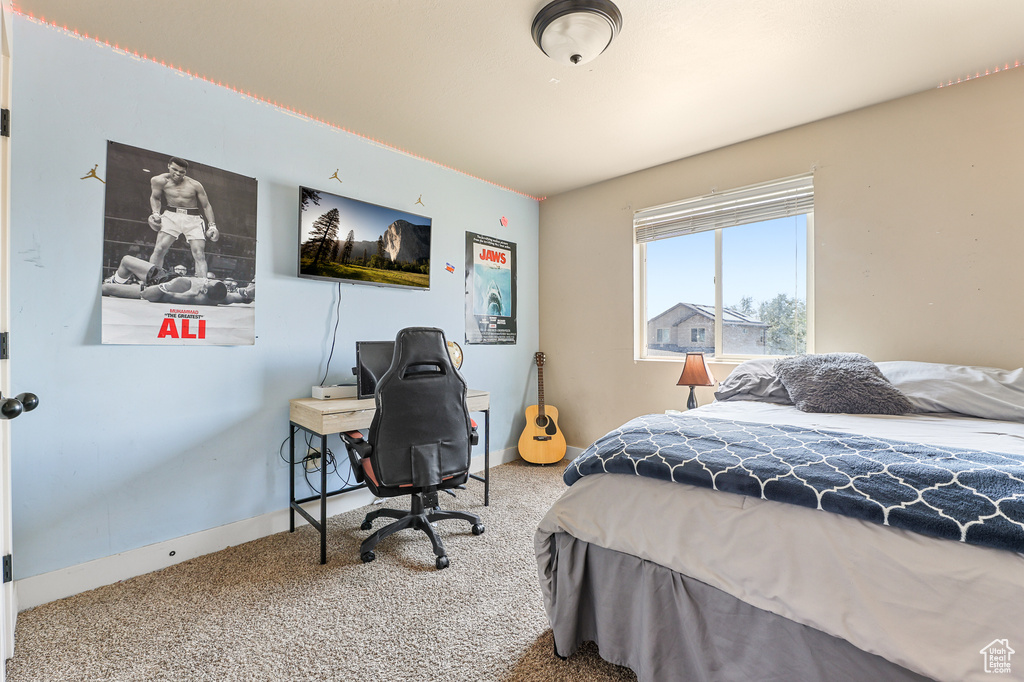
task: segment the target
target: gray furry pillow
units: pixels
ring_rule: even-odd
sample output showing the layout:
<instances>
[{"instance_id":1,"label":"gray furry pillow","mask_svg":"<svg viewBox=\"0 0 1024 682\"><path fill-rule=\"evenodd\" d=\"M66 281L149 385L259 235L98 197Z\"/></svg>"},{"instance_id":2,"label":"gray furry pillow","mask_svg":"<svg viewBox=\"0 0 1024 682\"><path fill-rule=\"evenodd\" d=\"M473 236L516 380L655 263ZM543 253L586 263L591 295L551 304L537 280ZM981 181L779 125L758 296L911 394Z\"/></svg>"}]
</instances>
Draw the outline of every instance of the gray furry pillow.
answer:
<instances>
[{"instance_id":1,"label":"gray furry pillow","mask_svg":"<svg viewBox=\"0 0 1024 682\"><path fill-rule=\"evenodd\" d=\"M865 356L857 353L832 353L824 354L795 356L775 361L774 369L798 409L804 412L897 415L914 411L911 402L887 380L875 364Z\"/></svg>"}]
</instances>

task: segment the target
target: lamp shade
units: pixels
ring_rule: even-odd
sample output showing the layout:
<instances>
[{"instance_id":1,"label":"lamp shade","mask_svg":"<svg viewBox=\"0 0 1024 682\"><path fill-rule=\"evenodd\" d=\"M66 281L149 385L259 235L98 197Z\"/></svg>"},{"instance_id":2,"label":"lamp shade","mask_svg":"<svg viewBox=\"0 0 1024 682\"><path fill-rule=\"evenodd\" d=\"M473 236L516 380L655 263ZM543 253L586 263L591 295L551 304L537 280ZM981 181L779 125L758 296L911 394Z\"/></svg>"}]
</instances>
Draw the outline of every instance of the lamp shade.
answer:
<instances>
[{"instance_id":1,"label":"lamp shade","mask_svg":"<svg viewBox=\"0 0 1024 682\"><path fill-rule=\"evenodd\" d=\"M683 386L710 386L714 385L714 377L702 353L687 353L683 369L679 379L676 385Z\"/></svg>"},{"instance_id":2,"label":"lamp shade","mask_svg":"<svg viewBox=\"0 0 1024 682\"><path fill-rule=\"evenodd\" d=\"M621 13L611 0L555 0L546 6L536 15L532 28L532 34L535 42L546 55L563 64L572 65L584 64L594 59L604 51L621 28L622 22Z\"/></svg>"}]
</instances>

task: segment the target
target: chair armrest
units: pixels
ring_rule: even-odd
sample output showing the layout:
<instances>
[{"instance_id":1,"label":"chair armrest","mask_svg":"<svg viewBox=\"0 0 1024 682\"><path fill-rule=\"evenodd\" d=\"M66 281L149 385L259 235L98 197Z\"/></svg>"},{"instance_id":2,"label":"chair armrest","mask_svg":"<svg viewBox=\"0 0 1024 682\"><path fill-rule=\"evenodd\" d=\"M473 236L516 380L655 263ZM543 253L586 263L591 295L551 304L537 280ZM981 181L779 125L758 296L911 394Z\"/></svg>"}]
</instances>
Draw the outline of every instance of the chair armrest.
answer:
<instances>
[{"instance_id":1,"label":"chair armrest","mask_svg":"<svg viewBox=\"0 0 1024 682\"><path fill-rule=\"evenodd\" d=\"M351 469L357 483L364 483L364 477L363 460L369 457L372 453L372 446L365 441L363 435L360 431L350 431L339 434L346 446L350 463Z\"/></svg>"},{"instance_id":2,"label":"chair armrest","mask_svg":"<svg viewBox=\"0 0 1024 682\"><path fill-rule=\"evenodd\" d=\"M479 435L477 429L477 423L471 417L471 428L470 441L472 446L478 445L479 441Z\"/></svg>"}]
</instances>

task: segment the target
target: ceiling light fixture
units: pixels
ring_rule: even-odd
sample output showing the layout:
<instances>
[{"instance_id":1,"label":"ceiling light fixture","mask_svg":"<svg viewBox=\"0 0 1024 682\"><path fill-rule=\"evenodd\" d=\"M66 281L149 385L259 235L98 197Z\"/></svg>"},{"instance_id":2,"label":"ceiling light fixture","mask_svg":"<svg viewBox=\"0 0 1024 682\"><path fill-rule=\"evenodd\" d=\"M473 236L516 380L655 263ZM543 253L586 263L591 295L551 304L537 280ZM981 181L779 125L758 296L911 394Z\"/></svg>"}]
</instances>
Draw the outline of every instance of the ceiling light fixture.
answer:
<instances>
[{"instance_id":1,"label":"ceiling light fixture","mask_svg":"<svg viewBox=\"0 0 1024 682\"><path fill-rule=\"evenodd\" d=\"M544 7L535 17L532 28L532 34L535 42L546 55L563 64L574 65L584 64L594 59L606 49L622 26L621 12L611 0L555 0Z\"/></svg>"}]
</instances>

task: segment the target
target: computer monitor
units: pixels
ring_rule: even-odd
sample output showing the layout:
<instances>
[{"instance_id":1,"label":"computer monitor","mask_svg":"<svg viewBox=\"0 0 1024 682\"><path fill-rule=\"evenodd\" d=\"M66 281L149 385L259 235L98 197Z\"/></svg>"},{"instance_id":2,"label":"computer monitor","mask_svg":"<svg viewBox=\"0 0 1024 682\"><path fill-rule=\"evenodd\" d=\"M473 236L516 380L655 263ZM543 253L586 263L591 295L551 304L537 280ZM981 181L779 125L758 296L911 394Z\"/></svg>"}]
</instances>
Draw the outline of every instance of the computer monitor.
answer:
<instances>
[{"instance_id":1,"label":"computer monitor","mask_svg":"<svg viewBox=\"0 0 1024 682\"><path fill-rule=\"evenodd\" d=\"M374 398L375 389L378 381L391 366L395 345L395 341L356 341L356 354L357 366L353 368L357 378L357 398Z\"/></svg>"}]
</instances>

